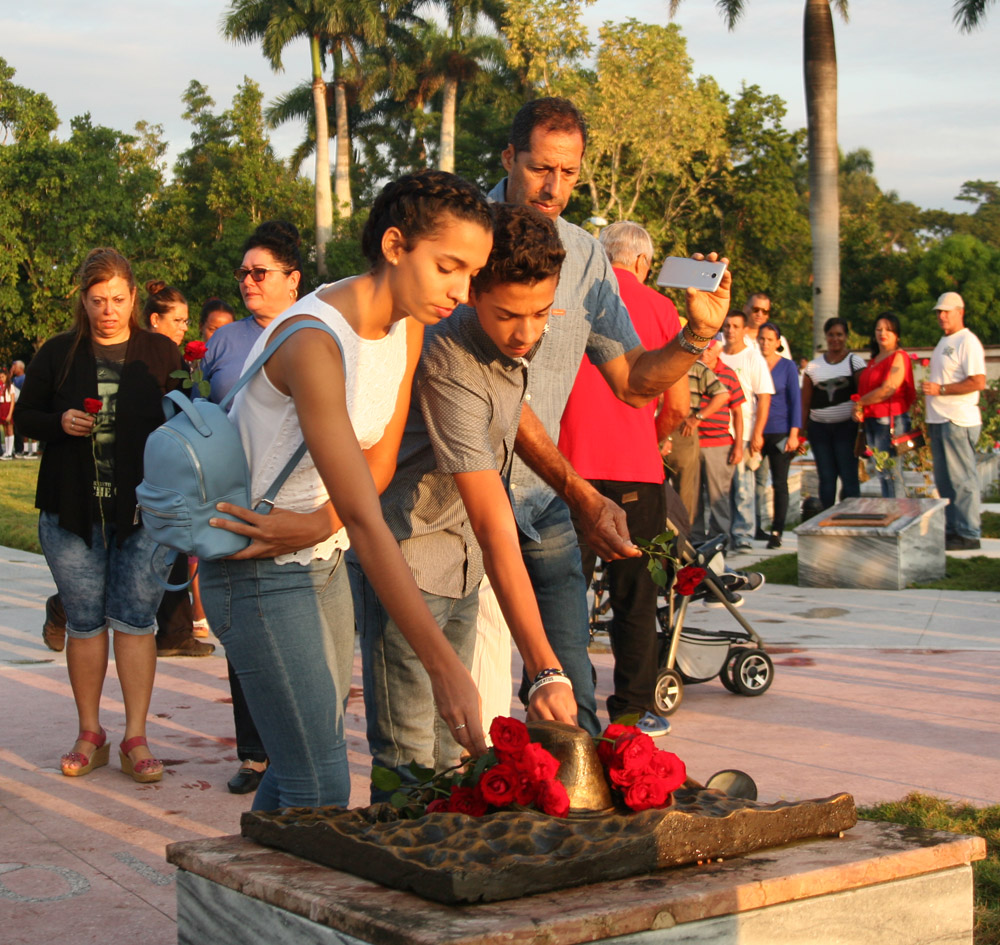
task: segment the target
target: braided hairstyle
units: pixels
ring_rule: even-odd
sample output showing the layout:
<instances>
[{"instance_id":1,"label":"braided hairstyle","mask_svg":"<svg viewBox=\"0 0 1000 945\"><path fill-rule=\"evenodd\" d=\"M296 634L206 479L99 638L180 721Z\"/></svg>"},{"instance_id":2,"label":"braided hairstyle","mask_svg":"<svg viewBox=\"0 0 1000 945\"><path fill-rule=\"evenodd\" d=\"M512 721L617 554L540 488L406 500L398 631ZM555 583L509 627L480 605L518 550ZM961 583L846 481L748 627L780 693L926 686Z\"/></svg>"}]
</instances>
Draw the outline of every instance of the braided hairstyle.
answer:
<instances>
[{"instance_id":1,"label":"braided hairstyle","mask_svg":"<svg viewBox=\"0 0 1000 945\"><path fill-rule=\"evenodd\" d=\"M513 283L530 285L559 274L566 253L560 241L555 223L533 207L505 204L494 204L493 247L486 264L472 280L472 286L477 293L485 293L498 284Z\"/></svg>"},{"instance_id":2,"label":"braided hairstyle","mask_svg":"<svg viewBox=\"0 0 1000 945\"><path fill-rule=\"evenodd\" d=\"M484 230L493 231L493 212L484 195L472 184L450 173L433 170L405 176L386 185L375 200L362 234L361 249L374 271L383 264L382 239L388 229L395 228L401 232L407 250L412 249L414 242L436 231L444 214L480 225Z\"/></svg>"}]
</instances>

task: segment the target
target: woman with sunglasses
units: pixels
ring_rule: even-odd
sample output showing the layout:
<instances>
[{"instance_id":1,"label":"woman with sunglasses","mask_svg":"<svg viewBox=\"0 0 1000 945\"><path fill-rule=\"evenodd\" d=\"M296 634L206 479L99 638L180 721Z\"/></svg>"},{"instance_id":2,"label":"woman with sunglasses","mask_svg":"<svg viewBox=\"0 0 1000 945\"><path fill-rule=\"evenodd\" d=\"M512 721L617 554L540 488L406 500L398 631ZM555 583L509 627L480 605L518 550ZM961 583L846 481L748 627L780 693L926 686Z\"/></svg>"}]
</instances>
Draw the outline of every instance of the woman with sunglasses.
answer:
<instances>
[{"instance_id":1,"label":"woman with sunglasses","mask_svg":"<svg viewBox=\"0 0 1000 945\"><path fill-rule=\"evenodd\" d=\"M372 267L366 273L327 285L296 303L259 337L248 358L255 358L278 331L297 321L313 326L287 339L235 399L231 415L239 429L250 464L254 498L263 494L303 440L309 449L275 497L285 513L327 516L326 540L301 546L295 554L262 553L256 530L271 518L222 504L219 509L236 513L245 521L212 523L254 537L254 545L233 558L202 563L202 597L211 625L226 647L271 761L253 801L254 809L348 804L350 793L344 714L354 658L354 617L344 553L350 544L378 595L429 673L438 711L464 749L478 755L485 751L477 692L470 676L430 612L383 518L378 493L391 477L409 405L409 394L425 325L438 322L467 300L471 278L486 263L492 244L492 212L478 189L451 174L434 171L408 176L387 185L374 203L362 237L362 248ZM256 289L243 280L246 303L260 307ZM265 264L264 256L247 251L244 268ZM327 325L337 338L318 328Z\"/></svg>"},{"instance_id":2,"label":"woman with sunglasses","mask_svg":"<svg viewBox=\"0 0 1000 945\"><path fill-rule=\"evenodd\" d=\"M267 221L258 226L245 243L241 263L233 272L250 317L219 326L209 337L207 350L203 363L203 376L211 385L210 399L218 404L240 377L248 354L265 328L298 298L303 266L299 248L300 239L297 227L286 221ZM247 705L238 676L227 656L239 768L227 783L228 790L238 795L256 791L268 766L268 756ZM301 540L305 545L311 540L308 535ZM201 606L201 582L199 578L198 589Z\"/></svg>"}]
</instances>

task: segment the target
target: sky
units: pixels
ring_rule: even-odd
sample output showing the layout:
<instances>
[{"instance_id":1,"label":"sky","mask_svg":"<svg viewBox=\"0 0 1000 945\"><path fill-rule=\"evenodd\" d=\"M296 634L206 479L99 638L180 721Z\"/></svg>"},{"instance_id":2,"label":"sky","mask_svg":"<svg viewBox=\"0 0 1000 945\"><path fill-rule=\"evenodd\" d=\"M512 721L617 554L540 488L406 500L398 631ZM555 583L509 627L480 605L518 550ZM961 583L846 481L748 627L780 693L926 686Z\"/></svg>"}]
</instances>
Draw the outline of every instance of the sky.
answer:
<instances>
[{"instance_id":1,"label":"sky","mask_svg":"<svg viewBox=\"0 0 1000 945\"><path fill-rule=\"evenodd\" d=\"M952 0L853 0L848 24L834 13L839 75L839 142L844 152L863 147L872 151L879 185L922 207L969 211L971 205L953 200L966 180L1000 180L1000 8L991 8L984 29L962 35L951 21ZM209 0L38 0L28 3L0 0L0 54L16 71L14 82L48 94L55 104L66 135L71 117L90 111L93 122L128 131L141 119L163 126L171 160L187 145L191 128L181 119L181 95L192 78L206 85L220 109L227 106L244 75L259 82L268 101L309 77L308 50L304 42L287 47L284 73L273 73L257 47L235 45L222 38L218 25L228 3ZM737 95L743 83L759 85L764 93L778 95L787 102L786 128L806 125L802 80L802 0L747 0L747 12L733 32L728 32L712 0L683 0L676 19L686 38L696 74L712 75L724 90ZM632 17L644 22L668 23L668 0L598 0L584 12L595 39L601 22ZM302 128L289 124L272 133L275 150L287 157L302 137Z\"/></svg>"}]
</instances>

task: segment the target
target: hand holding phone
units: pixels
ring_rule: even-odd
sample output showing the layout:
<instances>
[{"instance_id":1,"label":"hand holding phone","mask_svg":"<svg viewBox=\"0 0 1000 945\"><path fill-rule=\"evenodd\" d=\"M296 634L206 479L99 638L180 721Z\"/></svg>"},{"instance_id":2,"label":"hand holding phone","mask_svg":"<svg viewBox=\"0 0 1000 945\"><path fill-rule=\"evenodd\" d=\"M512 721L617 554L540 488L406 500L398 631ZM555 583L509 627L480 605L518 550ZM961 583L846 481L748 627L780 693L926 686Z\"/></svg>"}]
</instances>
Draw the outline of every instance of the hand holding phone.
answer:
<instances>
[{"instance_id":1,"label":"hand holding phone","mask_svg":"<svg viewBox=\"0 0 1000 945\"><path fill-rule=\"evenodd\" d=\"M668 257L664 262L656 281L658 285L689 289L692 288L709 292L715 292L727 268L727 263L723 261L711 261L682 257Z\"/></svg>"}]
</instances>

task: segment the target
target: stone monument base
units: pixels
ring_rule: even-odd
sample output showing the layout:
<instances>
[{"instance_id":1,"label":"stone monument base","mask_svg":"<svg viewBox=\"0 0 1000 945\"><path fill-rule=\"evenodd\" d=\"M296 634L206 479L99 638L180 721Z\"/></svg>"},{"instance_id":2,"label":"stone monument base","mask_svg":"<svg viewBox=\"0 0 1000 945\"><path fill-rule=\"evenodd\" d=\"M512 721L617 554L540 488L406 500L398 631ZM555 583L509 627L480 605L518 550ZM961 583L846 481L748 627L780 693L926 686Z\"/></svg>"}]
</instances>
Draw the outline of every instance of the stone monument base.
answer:
<instances>
[{"instance_id":1,"label":"stone monument base","mask_svg":"<svg viewBox=\"0 0 1000 945\"><path fill-rule=\"evenodd\" d=\"M901 590L913 582L935 580L945 575L945 509L947 499L890 498L849 498L795 528L798 539L798 584L803 587L833 587ZM857 517L857 524L823 525L838 516ZM868 520L896 516L884 526L864 524L860 516L866 516Z\"/></svg>"},{"instance_id":2,"label":"stone monument base","mask_svg":"<svg viewBox=\"0 0 1000 945\"><path fill-rule=\"evenodd\" d=\"M291 945L470 945L494 941L518 945L564 945L611 940L620 945L692 945L709 942L748 945L791 945L808 941L849 945L972 945L972 862L986 855L983 839L863 821L840 838L825 838L764 850L730 860L661 870L634 877L501 902L458 906L436 903L236 837L177 843L168 846L168 859L178 867L178 945Z\"/></svg>"}]
</instances>

